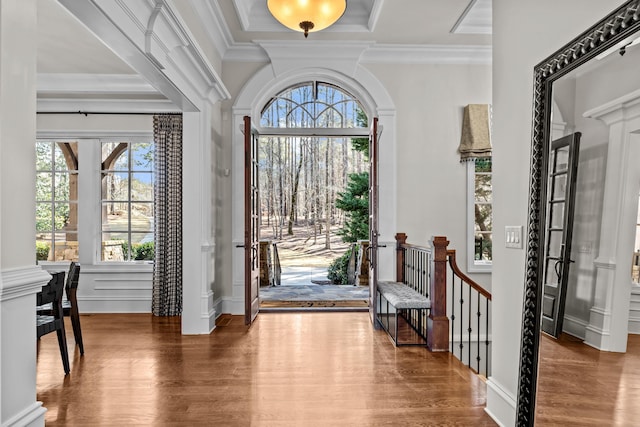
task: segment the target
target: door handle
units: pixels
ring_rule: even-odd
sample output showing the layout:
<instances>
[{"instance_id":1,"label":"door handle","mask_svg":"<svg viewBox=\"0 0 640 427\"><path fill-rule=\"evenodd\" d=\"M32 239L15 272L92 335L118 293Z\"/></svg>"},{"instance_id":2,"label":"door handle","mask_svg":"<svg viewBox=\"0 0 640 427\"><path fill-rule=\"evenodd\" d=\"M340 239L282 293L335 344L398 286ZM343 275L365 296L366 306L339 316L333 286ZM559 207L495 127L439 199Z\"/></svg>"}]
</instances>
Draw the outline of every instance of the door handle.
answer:
<instances>
[{"instance_id":1,"label":"door handle","mask_svg":"<svg viewBox=\"0 0 640 427\"><path fill-rule=\"evenodd\" d=\"M565 263L561 260L557 260L554 266L554 268L557 278L557 283L560 284L562 275L561 266Z\"/></svg>"}]
</instances>

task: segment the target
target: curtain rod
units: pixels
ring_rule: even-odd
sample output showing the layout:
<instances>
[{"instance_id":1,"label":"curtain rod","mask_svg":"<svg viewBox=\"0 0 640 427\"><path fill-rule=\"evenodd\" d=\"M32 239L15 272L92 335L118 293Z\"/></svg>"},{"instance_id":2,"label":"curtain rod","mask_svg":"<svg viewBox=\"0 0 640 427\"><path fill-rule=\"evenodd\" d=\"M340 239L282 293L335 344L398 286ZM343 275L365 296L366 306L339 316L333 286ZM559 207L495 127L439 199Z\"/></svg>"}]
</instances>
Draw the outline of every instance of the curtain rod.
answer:
<instances>
[{"instance_id":1,"label":"curtain rod","mask_svg":"<svg viewBox=\"0 0 640 427\"><path fill-rule=\"evenodd\" d=\"M79 114L87 116L91 114L92 115L182 115L182 112L158 112L154 113L150 112L102 112L80 111L81 110L73 112L69 111L50 111L36 112L36 114L56 115L71 114Z\"/></svg>"}]
</instances>

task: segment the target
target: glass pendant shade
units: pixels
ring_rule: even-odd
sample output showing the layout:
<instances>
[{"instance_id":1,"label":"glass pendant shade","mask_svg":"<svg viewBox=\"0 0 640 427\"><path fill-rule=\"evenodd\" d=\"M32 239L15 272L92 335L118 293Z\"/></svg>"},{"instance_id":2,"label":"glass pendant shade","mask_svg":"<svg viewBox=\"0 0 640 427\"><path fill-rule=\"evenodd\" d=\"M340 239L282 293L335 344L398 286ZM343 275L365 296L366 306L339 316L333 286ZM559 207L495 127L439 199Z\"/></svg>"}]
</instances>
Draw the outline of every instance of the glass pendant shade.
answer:
<instances>
[{"instance_id":1,"label":"glass pendant shade","mask_svg":"<svg viewBox=\"0 0 640 427\"><path fill-rule=\"evenodd\" d=\"M346 0L267 0L267 6L270 12L280 23L289 28L296 31L304 32L306 37L308 33L323 30L336 22L343 14L346 8Z\"/></svg>"}]
</instances>

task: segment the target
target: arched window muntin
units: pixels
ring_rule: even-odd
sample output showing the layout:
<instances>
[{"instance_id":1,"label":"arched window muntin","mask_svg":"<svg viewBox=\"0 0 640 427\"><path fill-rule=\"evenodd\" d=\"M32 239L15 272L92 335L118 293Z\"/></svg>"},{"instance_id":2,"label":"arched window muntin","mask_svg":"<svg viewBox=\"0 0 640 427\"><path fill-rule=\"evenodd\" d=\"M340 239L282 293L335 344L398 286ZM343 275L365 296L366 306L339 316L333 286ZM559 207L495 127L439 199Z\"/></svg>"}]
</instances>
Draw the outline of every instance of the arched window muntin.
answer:
<instances>
[{"instance_id":1,"label":"arched window muntin","mask_svg":"<svg viewBox=\"0 0 640 427\"><path fill-rule=\"evenodd\" d=\"M321 129L326 128L366 128L367 121L364 109L358 100L348 92L336 85L320 81L306 81L288 87L270 99L262 110L260 124L262 128L287 128L291 129L300 128L310 129L315 128Z\"/></svg>"}]
</instances>

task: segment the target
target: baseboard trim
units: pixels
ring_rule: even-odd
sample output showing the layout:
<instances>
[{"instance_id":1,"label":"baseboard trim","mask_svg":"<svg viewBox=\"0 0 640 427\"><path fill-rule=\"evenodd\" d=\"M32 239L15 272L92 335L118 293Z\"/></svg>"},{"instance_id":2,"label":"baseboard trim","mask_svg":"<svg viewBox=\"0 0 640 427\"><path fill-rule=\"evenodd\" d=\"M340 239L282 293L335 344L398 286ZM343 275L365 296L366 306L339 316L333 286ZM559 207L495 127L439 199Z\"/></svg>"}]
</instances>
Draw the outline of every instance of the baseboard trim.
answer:
<instances>
[{"instance_id":1,"label":"baseboard trim","mask_svg":"<svg viewBox=\"0 0 640 427\"><path fill-rule=\"evenodd\" d=\"M228 297L222 297L222 305L223 309L220 313L226 313L234 315L244 315L244 298Z\"/></svg>"},{"instance_id":2,"label":"baseboard trim","mask_svg":"<svg viewBox=\"0 0 640 427\"><path fill-rule=\"evenodd\" d=\"M583 340L586 338L586 332L588 325L588 321L585 321L572 316L565 316L563 322L563 332L567 333Z\"/></svg>"},{"instance_id":3,"label":"baseboard trim","mask_svg":"<svg viewBox=\"0 0 640 427\"><path fill-rule=\"evenodd\" d=\"M216 319L222 315L223 313L223 297L218 297L213 303L213 308L216 314Z\"/></svg>"},{"instance_id":4,"label":"baseboard trim","mask_svg":"<svg viewBox=\"0 0 640 427\"><path fill-rule=\"evenodd\" d=\"M630 316L629 319L628 333L631 334L640 334L640 317L636 316Z\"/></svg>"},{"instance_id":5,"label":"baseboard trim","mask_svg":"<svg viewBox=\"0 0 640 427\"><path fill-rule=\"evenodd\" d=\"M502 427L515 425L516 417L516 398L509 393L497 382L491 377L487 381L487 404L485 411L498 425Z\"/></svg>"},{"instance_id":6,"label":"baseboard trim","mask_svg":"<svg viewBox=\"0 0 640 427\"><path fill-rule=\"evenodd\" d=\"M132 296L90 296L78 300L79 309L82 314L96 314L119 313L151 313L151 309L152 301L151 297L145 296L140 297Z\"/></svg>"},{"instance_id":7,"label":"baseboard trim","mask_svg":"<svg viewBox=\"0 0 640 427\"><path fill-rule=\"evenodd\" d=\"M45 425L45 414L48 410L42 406L42 402L36 401L28 407L23 410L6 421L2 421L2 427L12 427L41 427Z\"/></svg>"}]
</instances>

